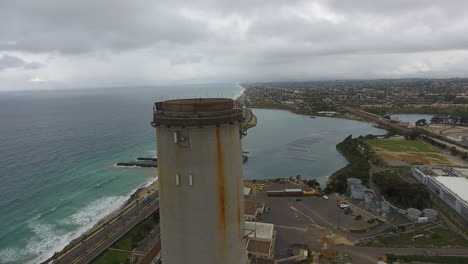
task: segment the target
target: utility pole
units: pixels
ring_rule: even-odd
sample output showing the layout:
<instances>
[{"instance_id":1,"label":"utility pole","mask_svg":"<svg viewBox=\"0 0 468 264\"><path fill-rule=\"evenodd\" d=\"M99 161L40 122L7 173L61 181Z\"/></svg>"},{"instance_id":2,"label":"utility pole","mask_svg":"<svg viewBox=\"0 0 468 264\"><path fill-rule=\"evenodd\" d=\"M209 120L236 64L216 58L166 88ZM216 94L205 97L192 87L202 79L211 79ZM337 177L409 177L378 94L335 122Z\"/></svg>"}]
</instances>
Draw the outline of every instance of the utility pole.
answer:
<instances>
[{"instance_id":1,"label":"utility pole","mask_svg":"<svg viewBox=\"0 0 468 264\"><path fill-rule=\"evenodd\" d=\"M339 214L338 215L338 219L337 228L339 231L340 227L340 221L341 209L342 208L338 207Z\"/></svg>"}]
</instances>

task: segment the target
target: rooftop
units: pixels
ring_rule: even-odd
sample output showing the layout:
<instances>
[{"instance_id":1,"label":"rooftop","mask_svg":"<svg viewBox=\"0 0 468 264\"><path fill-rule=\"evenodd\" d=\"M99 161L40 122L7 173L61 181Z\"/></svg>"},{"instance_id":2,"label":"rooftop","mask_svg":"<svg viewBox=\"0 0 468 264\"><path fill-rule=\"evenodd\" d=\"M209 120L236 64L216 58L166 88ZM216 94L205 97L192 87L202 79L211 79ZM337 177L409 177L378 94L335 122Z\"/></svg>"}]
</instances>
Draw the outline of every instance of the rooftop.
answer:
<instances>
[{"instance_id":1,"label":"rooftop","mask_svg":"<svg viewBox=\"0 0 468 264\"><path fill-rule=\"evenodd\" d=\"M261 258L256 258L255 255L252 259L251 263L254 264L275 264L275 260L271 259Z\"/></svg>"},{"instance_id":2,"label":"rooftop","mask_svg":"<svg viewBox=\"0 0 468 264\"><path fill-rule=\"evenodd\" d=\"M441 176L437 176L439 177L434 177L434 181L435 180L450 190L466 202L468 202L468 179L463 177Z\"/></svg>"},{"instance_id":3,"label":"rooftop","mask_svg":"<svg viewBox=\"0 0 468 264\"><path fill-rule=\"evenodd\" d=\"M255 252L257 253L268 254L269 256L270 252L271 242L259 241L253 240L249 240L248 244L247 249L249 252Z\"/></svg>"},{"instance_id":4,"label":"rooftop","mask_svg":"<svg viewBox=\"0 0 468 264\"><path fill-rule=\"evenodd\" d=\"M245 235L248 235L250 239L251 238L264 239L271 240L273 239L274 229L274 225L272 224L266 223L262 223L247 221L245 221ZM256 230L256 232L251 232L251 230Z\"/></svg>"},{"instance_id":5,"label":"rooftop","mask_svg":"<svg viewBox=\"0 0 468 264\"><path fill-rule=\"evenodd\" d=\"M212 111L227 110L232 109L234 105L234 101L232 99L224 98L194 98L192 99L184 99L170 100L161 102L162 109L169 111L185 112L204 111Z\"/></svg>"},{"instance_id":6,"label":"rooftop","mask_svg":"<svg viewBox=\"0 0 468 264\"><path fill-rule=\"evenodd\" d=\"M244 201L244 211L246 215L255 215L258 208L262 208L264 207L264 203L263 202L249 201Z\"/></svg>"},{"instance_id":7,"label":"rooftop","mask_svg":"<svg viewBox=\"0 0 468 264\"><path fill-rule=\"evenodd\" d=\"M153 111L153 119L152 126L156 127L161 125L169 127L172 126L179 126L183 127L190 126L201 127L207 125L219 125L229 123L231 124L241 122L243 119L241 110L235 106L235 102L231 99L225 98L196 98L194 99L185 99L171 100L160 102L156 102Z\"/></svg>"}]
</instances>

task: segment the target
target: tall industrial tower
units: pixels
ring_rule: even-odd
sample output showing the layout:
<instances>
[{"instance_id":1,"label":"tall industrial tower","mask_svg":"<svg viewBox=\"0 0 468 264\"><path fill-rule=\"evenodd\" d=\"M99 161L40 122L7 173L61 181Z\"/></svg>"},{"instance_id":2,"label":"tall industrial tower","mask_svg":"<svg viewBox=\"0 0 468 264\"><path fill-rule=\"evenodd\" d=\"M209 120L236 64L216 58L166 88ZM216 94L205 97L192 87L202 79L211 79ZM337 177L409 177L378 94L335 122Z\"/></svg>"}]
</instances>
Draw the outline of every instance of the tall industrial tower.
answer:
<instances>
[{"instance_id":1,"label":"tall industrial tower","mask_svg":"<svg viewBox=\"0 0 468 264\"><path fill-rule=\"evenodd\" d=\"M164 264L180 264L184 263L203 264L243 264L247 262L245 244L243 240L244 234L243 179L240 123L243 119L241 110L236 108L232 99L211 98L209 99L184 99L159 102L155 104L152 126L156 128L158 164L162 258Z\"/></svg>"}]
</instances>

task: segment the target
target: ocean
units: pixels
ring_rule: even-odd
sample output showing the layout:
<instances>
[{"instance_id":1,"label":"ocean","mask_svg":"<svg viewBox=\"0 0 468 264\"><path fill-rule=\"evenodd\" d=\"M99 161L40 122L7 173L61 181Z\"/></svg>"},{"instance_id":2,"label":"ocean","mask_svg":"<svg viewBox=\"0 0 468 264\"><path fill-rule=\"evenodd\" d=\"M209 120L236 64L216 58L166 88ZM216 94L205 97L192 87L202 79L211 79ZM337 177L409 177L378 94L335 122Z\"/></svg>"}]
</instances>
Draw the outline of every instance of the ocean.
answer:
<instances>
[{"instance_id":1,"label":"ocean","mask_svg":"<svg viewBox=\"0 0 468 264\"><path fill-rule=\"evenodd\" d=\"M60 91L0 92L0 263L37 263L50 257L99 221L123 205L135 190L156 180L156 170L149 168L126 168L114 166L118 161L129 161L141 156L152 156L156 155L155 130L150 125L154 101L178 98L201 97L234 97L242 92L242 88L235 84L205 84L164 87L124 87ZM324 185L329 175L347 164L346 160L335 150L335 145L349 135L383 134L384 131L373 127L369 124L350 120L319 117L315 119L278 110L254 109L258 119L257 126L249 130L243 141L243 147L250 157L244 168L244 177L254 179L295 176L299 174L304 178L314 178Z\"/></svg>"},{"instance_id":2,"label":"ocean","mask_svg":"<svg viewBox=\"0 0 468 264\"><path fill-rule=\"evenodd\" d=\"M154 181L156 176L156 170L148 168L124 168L115 166L116 162L133 160L140 156L156 156L155 129L151 127L153 101L177 98L200 97L234 97L243 91L241 87L235 84L204 84L167 87L127 87L58 91L4 92L0 94L0 263L36 263L49 257L110 213L122 206L135 190Z\"/></svg>"}]
</instances>

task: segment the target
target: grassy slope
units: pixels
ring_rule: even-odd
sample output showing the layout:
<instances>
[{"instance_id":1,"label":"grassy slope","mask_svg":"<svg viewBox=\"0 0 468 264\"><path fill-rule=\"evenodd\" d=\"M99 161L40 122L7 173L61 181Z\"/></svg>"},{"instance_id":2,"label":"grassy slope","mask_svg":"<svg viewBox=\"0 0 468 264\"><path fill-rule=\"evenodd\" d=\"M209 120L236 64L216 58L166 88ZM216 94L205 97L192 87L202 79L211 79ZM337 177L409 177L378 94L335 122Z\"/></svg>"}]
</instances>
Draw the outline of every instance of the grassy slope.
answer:
<instances>
[{"instance_id":1,"label":"grassy slope","mask_svg":"<svg viewBox=\"0 0 468 264\"><path fill-rule=\"evenodd\" d=\"M367 143L374 147L380 148L387 151L398 152L412 152L435 153L440 153L440 151L419 141L399 140L377 140L374 139L370 140L366 140Z\"/></svg>"},{"instance_id":2,"label":"grassy slope","mask_svg":"<svg viewBox=\"0 0 468 264\"><path fill-rule=\"evenodd\" d=\"M424 163L429 163L433 165L446 165L450 166L452 164L443 153L429 145L423 143L419 141L401 140L374 140L365 140L366 143L374 148L378 152L384 151L396 153L402 153L397 155L401 157L399 158L404 158L415 161L420 161Z\"/></svg>"},{"instance_id":3,"label":"grassy slope","mask_svg":"<svg viewBox=\"0 0 468 264\"><path fill-rule=\"evenodd\" d=\"M159 222L159 216L157 212L156 214L148 218L136 226L129 232L113 245L110 247L123 250L132 251L136 244L145 238L145 237L150 231L156 227ZM125 263L126 259L127 261L132 254L123 252L106 250L106 251L93 261L92 264L116 264Z\"/></svg>"}]
</instances>

